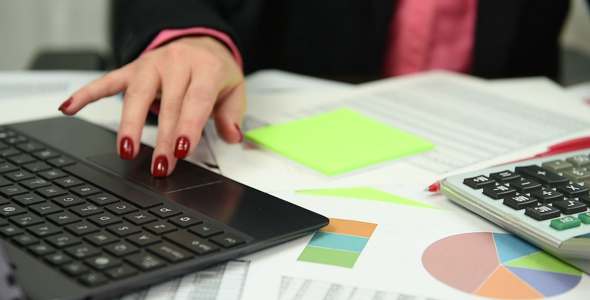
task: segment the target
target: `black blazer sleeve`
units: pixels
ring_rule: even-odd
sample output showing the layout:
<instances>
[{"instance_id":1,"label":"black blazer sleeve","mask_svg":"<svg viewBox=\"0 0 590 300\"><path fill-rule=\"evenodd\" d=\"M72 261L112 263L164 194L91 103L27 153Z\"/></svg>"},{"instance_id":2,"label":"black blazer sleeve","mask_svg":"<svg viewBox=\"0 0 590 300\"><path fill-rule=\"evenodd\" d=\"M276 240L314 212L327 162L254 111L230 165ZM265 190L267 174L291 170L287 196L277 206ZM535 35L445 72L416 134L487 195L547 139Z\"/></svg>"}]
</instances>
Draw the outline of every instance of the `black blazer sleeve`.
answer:
<instances>
[{"instance_id":1,"label":"black blazer sleeve","mask_svg":"<svg viewBox=\"0 0 590 300\"><path fill-rule=\"evenodd\" d=\"M176 29L196 27L206 27L226 33L239 47L235 32L224 18L224 11L238 1L200 0L119 0L113 2L113 18L114 24L113 41L116 58L119 65L124 65L134 60L149 44L157 35L161 31L165 29Z\"/></svg>"}]
</instances>

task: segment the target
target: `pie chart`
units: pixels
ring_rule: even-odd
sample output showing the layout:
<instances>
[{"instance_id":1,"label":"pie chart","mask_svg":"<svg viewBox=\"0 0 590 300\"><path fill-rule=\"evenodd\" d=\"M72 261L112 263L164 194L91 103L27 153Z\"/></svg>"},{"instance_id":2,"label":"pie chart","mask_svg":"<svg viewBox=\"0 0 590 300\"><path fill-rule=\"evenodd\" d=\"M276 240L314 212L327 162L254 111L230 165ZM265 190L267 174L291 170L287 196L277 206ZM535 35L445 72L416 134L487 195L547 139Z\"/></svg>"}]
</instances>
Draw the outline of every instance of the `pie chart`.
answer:
<instances>
[{"instance_id":1,"label":"pie chart","mask_svg":"<svg viewBox=\"0 0 590 300\"><path fill-rule=\"evenodd\" d=\"M511 234L501 233L480 232L455 235L436 241L425 250L422 257L422 262L426 270L436 279L454 288L473 295L498 299L541 299L558 295L573 289L581 281L582 272L534 246Z\"/></svg>"}]
</instances>

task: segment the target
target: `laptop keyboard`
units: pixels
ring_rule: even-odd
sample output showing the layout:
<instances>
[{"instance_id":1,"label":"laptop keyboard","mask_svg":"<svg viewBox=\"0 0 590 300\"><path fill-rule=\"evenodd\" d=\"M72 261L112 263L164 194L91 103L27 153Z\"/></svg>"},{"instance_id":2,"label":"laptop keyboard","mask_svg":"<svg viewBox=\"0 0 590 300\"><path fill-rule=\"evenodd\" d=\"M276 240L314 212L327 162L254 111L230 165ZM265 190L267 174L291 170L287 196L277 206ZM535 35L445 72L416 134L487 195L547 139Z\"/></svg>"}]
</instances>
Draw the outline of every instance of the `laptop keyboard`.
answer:
<instances>
[{"instance_id":1,"label":"laptop keyboard","mask_svg":"<svg viewBox=\"0 0 590 300\"><path fill-rule=\"evenodd\" d=\"M97 286L191 259L195 259L246 243L246 237L222 230L220 225L209 221L205 222L191 211L184 212L166 203L124 198L85 179L82 165L71 158L13 131L0 127L0 238L15 245L49 266L58 270L73 280L88 286Z\"/></svg>"}]
</instances>

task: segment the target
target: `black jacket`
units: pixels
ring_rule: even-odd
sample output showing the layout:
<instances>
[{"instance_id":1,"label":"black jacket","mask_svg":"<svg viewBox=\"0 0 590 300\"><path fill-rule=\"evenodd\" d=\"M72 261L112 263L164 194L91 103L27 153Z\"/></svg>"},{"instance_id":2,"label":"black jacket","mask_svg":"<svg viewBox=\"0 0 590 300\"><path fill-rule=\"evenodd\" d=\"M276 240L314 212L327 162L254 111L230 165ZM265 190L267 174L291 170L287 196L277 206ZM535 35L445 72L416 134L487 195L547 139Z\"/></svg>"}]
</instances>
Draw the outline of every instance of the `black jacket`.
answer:
<instances>
[{"instance_id":1,"label":"black jacket","mask_svg":"<svg viewBox=\"0 0 590 300\"><path fill-rule=\"evenodd\" d=\"M319 76L378 76L382 68L388 28L393 14L394 0L119 0L114 2L114 44L117 57L121 64L128 63L137 57L140 53L162 29L205 26L227 33L237 43L244 60L244 70L246 74L262 69L273 68L304 74ZM558 38L569 7L569 0L479 0L478 5L473 67L473 74L485 78L492 78L542 75L554 78L558 76Z\"/></svg>"}]
</instances>

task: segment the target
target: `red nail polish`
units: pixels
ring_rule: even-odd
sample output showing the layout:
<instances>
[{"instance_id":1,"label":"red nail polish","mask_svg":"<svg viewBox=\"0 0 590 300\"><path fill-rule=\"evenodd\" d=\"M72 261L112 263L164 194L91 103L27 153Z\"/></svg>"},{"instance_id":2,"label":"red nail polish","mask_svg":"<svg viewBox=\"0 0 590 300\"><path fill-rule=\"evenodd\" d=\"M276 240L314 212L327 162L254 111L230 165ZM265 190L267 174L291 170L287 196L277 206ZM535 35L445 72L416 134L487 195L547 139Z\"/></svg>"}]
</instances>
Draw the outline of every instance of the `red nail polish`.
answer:
<instances>
[{"instance_id":1,"label":"red nail polish","mask_svg":"<svg viewBox=\"0 0 590 300\"><path fill-rule=\"evenodd\" d=\"M120 157L123 159L133 159L134 149L133 141L128 137L123 137L120 142Z\"/></svg>"},{"instance_id":2,"label":"red nail polish","mask_svg":"<svg viewBox=\"0 0 590 300\"><path fill-rule=\"evenodd\" d=\"M62 111L66 109L72 104L73 100L73 99L71 96L70 98L63 103L62 103L58 109L60 111Z\"/></svg>"},{"instance_id":3,"label":"red nail polish","mask_svg":"<svg viewBox=\"0 0 590 300\"><path fill-rule=\"evenodd\" d=\"M177 158L182 159L187 157L190 147L190 142L187 136L182 136L177 139L174 151L174 156Z\"/></svg>"},{"instance_id":4,"label":"red nail polish","mask_svg":"<svg viewBox=\"0 0 590 300\"><path fill-rule=\"evenodd\" d=\"M167 175L168 167L168 163L167 158L163 155L159 155L161 156L156 157L153 167L153 172L152 172L154 177L164 177Z\"/></svg>"},{"instance_id":5,"label":"red nail polish","mask_svg":"<svg viewBox=\"0 0 590 300\"><path fill-rule=\"evenodd\" d=\"M243 134L240 128L236 123L235 126L240 135L239 143L241 143L243 140Z\"/></svg>"}]
</instances>

